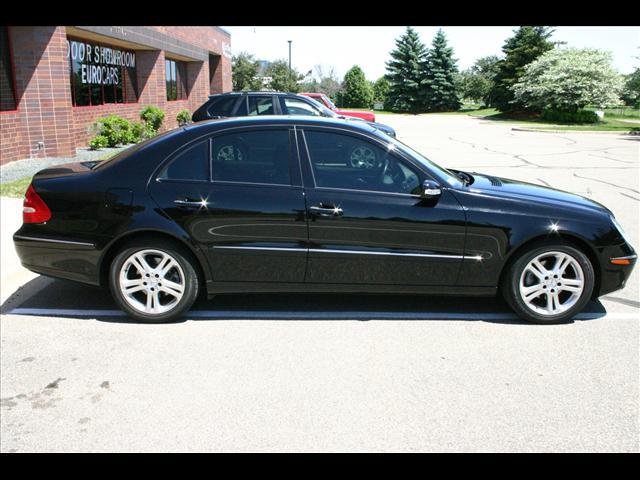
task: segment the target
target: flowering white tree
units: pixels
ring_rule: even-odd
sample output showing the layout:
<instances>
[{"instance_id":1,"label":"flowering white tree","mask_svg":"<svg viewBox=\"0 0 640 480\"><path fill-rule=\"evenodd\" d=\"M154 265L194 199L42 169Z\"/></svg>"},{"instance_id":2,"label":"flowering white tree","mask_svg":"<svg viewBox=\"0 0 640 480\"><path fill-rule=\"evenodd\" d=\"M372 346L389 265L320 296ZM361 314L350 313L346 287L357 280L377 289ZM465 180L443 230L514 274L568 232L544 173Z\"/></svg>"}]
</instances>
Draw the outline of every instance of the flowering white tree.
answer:
<instances>
[{"instance_id":1,"label":"flowering white tree","mask_svg":"<svg viewBox=\"0 0 640 480\"><path fill-rule=\"evenodd\" d=\"M611 53L594 49L558 48L545 53L525 67L525 73L513 87L515 98L530 107L540 109L551 108L573 112L588 105L598 107L615 106L621 104L620 97L624 82L623 78L611 65Z\"/></svg>"}]
</instances>

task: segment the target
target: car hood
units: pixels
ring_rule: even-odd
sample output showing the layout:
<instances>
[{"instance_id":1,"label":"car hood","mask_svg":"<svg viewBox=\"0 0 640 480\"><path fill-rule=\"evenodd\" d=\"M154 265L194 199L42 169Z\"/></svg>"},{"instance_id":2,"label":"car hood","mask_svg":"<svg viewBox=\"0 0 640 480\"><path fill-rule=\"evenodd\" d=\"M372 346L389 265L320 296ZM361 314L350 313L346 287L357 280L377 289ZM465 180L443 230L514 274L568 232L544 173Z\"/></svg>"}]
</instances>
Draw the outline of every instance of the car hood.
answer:
<instances>
[{"instance_id":1,"label":"car hood","mask_svg":"<svg viewBox=\"0 0 640 480\"><path fill-rule=\"evenodd\" d=\"M611 214L610 210L603 205L595 201L576 194L548 187L511 179L492 176L474 172L470 174L474 177L473 183L467 187L472 191L523 201L534 203L550 205L556 208L587 211L603 214Z\"/></svg>"}]
</instances>

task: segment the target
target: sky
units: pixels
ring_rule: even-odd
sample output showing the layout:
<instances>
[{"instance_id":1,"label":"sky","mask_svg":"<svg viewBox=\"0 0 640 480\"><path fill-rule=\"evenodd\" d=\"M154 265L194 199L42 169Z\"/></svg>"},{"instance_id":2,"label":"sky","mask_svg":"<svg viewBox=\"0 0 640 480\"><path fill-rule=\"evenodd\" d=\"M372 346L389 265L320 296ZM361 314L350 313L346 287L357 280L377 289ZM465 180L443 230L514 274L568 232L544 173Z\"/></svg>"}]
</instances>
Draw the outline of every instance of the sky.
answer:
<instances>
[{"instance_id":1,"label":"sky","mask_svg":"<svg viewBox=\"0 0 640 480\"><path fill-rule=\"evenodd\" d=\"M385 62L390 58L389 54L395 47L395 41L404 31L406 27L323 27L317 26L295 27L270 27L262 26L252 27L224 26L231 35L231 46L234 54L246 52L261 60L288 59L288 40L292 40L292 67L304 75L316 65L321 65L326 72L332 66L340 79L355 64L360 66L369 80L375 80L385 73ZM560 27L555 27L552 41L567 41L567 46L581 48L596 48L609 51L613 54L613 65L621 73L628 74L640 65L640 47L640 27ZM497 27L415 27L424 43L429 46L438 28L443 28L461 71L468 68L480 57L491 55L502 55L502 45L516 27L501 26Z\"/></svg>"}]
</instances>

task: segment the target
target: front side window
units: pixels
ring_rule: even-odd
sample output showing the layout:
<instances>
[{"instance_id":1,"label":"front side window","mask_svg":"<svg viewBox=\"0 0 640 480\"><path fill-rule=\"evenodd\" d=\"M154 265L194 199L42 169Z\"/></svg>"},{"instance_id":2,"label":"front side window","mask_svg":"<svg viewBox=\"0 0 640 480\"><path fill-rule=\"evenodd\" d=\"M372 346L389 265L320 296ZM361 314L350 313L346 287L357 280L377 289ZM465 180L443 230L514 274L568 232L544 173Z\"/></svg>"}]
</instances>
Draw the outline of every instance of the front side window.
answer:
<instances>
[{"instance_id":1,"label":"front side window","mask_svg":"<svg viewBox=\"0 0 640 480\"><path fill-rule=\"evenodd\" d=\"M262 97L258 96L249 96L248 101L248 116L263 115L272 115L276 112L274 110L273 97L269 96Z\"/></svg>"},{"instance_id":2,"label":"front side window","mask_svg":"<svg viewBox=\"0 0 640 480\"><path fill-rule=\"evenodd\" d=\"M0 62L0 111L8 111L15 110L17 106L15 95L14 82L11 61L9 40L8 35L8 27L2 26L0 29L0 53L1 57Z\"/></svg>"},{"instance_id":3,"label":"front side window","mask_svg":"<svg viewBox=\"0 0 640 480\"><path fill-rule=\"evenodd\" d=\"M417 170L413 167L406 164L393 154L394 145L389 149L354 136L330 132L307 130L304 134L308 148L314 180L317 187L373 191L420 195L420 178Z\"/></svg>"},{"instance_id":4,"label":"front side window","mask_svg":"<svg viewBox=\"0 0 640 480\"><path fill-rule=\"evenodd\" d=\"M167 59L165 59L165 68L166 86L167 100L170 101L186 99L187 97L186 84L187 77L186 76L186 63L184 62Z\"/></svg>"},{"instance_id":5,"label":"front side window","mask_svg":"<svg viewBox=\"0 0 640 480\"><path fill-rule=\"evenodd\" d=\"M284 101L289 115L295 115L320 116L320 111L316 109L308 103L299 99L291 98L286 97Z\"/></svg>"},{"instance_id":6,"label":"front side window","mask_svg":"<svg viewBox=\"0 0 640 480\"><path fill-rule=\"evenodd\" d=\"M209 181L209 141L204 141L193 146L178 154L161 173L158 178L164 180Z\"/></svg>"},{"instance_id":7,"label":"front side window","mask_svg":"<svg viewBox=\"0 0 640 480\"><path fill-rule=\"evenodd\" d=\"M134 51L79 40L67 39L67 56L69 60L70 69L72 101L74 106L91 106L115 103L136 103L138 96L136 72L136 56Z\"/></svg>"},{"instance_id":8,"label":"front side window","mask_svg":"<svg viewBox=\"0 0 640 480\"><path fill-rule=\"evenodd\" d=\"M287 129L248 131L233 133L213 137L211 152L212 157L211 166L213 181L287 185L291 185L290 174L289 134Z\"/></svg>"}]
</instances>

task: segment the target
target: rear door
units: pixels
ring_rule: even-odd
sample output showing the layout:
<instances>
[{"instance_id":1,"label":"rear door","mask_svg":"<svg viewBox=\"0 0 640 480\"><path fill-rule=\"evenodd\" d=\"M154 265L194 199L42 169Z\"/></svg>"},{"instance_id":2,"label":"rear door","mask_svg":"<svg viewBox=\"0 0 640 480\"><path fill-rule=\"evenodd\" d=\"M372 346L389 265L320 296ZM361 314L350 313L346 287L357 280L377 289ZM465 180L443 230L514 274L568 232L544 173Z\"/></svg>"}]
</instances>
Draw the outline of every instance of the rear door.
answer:
<instances>
[{"instance_id":1,"label":"rear door","mask_svg":"<svg viewBox=\"0 0 640 480\"><path fill-rule=\"evenodd\" d=\"M307 231L303 192L293 129L285 126L230 129L194 142L174 153L163 165L157 177L150 182L150 193L166 214L178 223L207 253L214 281L237 282L302 282L305 276Z\"/></svg>"}]
</instances>

